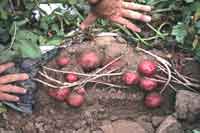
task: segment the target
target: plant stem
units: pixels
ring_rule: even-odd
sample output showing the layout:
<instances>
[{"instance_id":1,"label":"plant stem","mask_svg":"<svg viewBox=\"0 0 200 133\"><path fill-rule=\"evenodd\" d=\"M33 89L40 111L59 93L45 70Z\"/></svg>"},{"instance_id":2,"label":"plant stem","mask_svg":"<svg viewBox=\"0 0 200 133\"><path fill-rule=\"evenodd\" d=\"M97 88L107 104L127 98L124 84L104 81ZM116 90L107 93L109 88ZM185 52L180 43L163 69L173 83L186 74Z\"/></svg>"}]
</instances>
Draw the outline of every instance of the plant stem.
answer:
<instances>
[{"instance_id":1,"label":"plant stem","mask_svg":"<svg viewBox=\"0 0 200 133\"><path fill-rule=\"evenodd\" d=\"M153 40L158 38L160 37L156 35L156 36L145 38L143 38L144 41L148 41ZM164 37L170 35L168 33L164 33L163 35Z\"/></svg>"},{"instance_id":2,"label":"plant stem","mask_svg":"<svg viewBox=\"0 0 200 133\"><path fill-rule=\"evenodd\" d=\"M163 39L164 39L164 37L162 33L154 28L151 24L147 23L145 24L151 29L159 36Z\"/></svg>"},{"instance_id":3,"label":"plant stem","mask_svg":"<svg viewBox=\"0 0 200 133\"><path fill-rule=\"evenodd\" d=\"M130 87L118 85L109 83L102 81L89 81L93 83L103 84L111 87L118 88L128 88Z\"/></svg>"},{"instance_id":4,"label":"plant stem","mask_svg":"<svg viewBox=\"0 0 200 133\"><path fill-rule=\"evenodd\" d=\"M75 74L81 76L89 77L93 77L97 76L97 74L87 74L81 73L70 71L65 71L54 69L44 66L43 67L44 69L52 71L62 73L67 74L71 73L69 74ZM121 73L112 73L108 74L104 73L102 74L98 74L101 76L119 76L123 74Z\"/></svg>"},{"instance_id":5,"label":"plant stem","mask_svg":"<svg viewBox=\"0 0 200 133\"><path fill-rule=\"evenodd\" d=\"M143 43L148 46L149 46L151 45L142 38L140 36L138 33L134 32L134 33L138 39L139 40Z\"/></svg>"},{"instance_id":6,"label":"plant stem","mask_svg":"<svg viewBox=\"0 0 200 133\"><path fill-rule=\"evenodd\" d=\"M14 33L12 38L11 41L10 47L7 49L10 50L13 46L14 42L16 38L16 30L17 32L16 22L12 23L14 24Z\"/></svg>"},{"instance_id":7,"label":"plant stem","mask_svg":"<svg viewBox=\"0 0 200 133\"><path fill-rule=\"evenodd\" d=\"M39 79L35 78L33 78L33 80L48 86L52 88L56 88L54 89L58 88L59 88L59 87L48 83Z\"/></svg>"},{"instance_id":8,"label":"plant stem","mask_svg":"<svg viewBox=\"0 0 200 133\"><path fill-rule=\"evenodd\" d=\"M162 64L166 67L168 75L168 79L164 86L160 92L162 94L165 90L170 82L172 77L171 71L169 67L171 67L171 64L169 62L162 58L152 53L141 48L137 47L136 49L145 53L153 57Z\"/></svg>"}]
</instances>

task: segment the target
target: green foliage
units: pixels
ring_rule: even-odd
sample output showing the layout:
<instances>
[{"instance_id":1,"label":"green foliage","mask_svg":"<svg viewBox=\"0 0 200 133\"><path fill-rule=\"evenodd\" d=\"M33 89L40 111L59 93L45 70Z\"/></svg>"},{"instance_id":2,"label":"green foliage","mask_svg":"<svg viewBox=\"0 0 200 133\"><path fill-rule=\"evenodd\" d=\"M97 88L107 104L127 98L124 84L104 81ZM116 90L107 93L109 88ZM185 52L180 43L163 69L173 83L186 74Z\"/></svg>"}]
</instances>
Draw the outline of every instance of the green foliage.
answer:
<instances>
[{"instance_id":1,"label":"green foliage","mask_svg":"<svg viewBox=\"0 0 200 133\"><path fill-rule=\"evenodd\" d=\"M13 49L21 56L19 57L26 58L24 57L36 58L41 56L41 53L39 48L37 44L37 39L38 41L39 36L35 34L34 33L27 30L21 30L17 31L15 42L13 46Z\"/></svg>"},{"instance_id":2,"label":"green foliage","mask_svg":"<svg viewBox=\"0 0 200 133\"><path fill-rule=\"evenodd\" d=\"M7 112L7 110L5 106L1 103L0 104L0 114L6 112Z\"/></svg>"},{"instance_id":3,"label":"green foliage","mask_svg":"<svg viewBox=\"0 0 200 133\"><path fill-rule=\"evenodd\" d=\"M200 130L193 130L192 133L200 133Z\"/></svg>"},{"instance_id":4,"label":"green foliage","mask_svg":"<svg viewBox=\"0 0 200 133\"><path fill-rule=\"evenodd\" d=\"M84 0L61 0L57 1L53 0L4 0L0 2L0 52L1 50L0 59L0 63L6 62L11 60L17 57L21 57L23 58L27 57L32 58L36 58L41 56L41 52L39 48L40 45L58 45L62 43L65 38L65 33L73 29L77 28L82 20L84 15L85 15L85 11L89 11L88 6L84 6L87 4L83 4ZM39 3L47 3L49 2L56 3L60 2L67 6L66 10L58 8L51 14L47 15L43 10L39 8ZM38 21L34 18L32 14L33 10L40 10L40 18Z\"/></svg>"},{"instance_id":5,"label":"green foliage","mask_svg":"<svg viewBox=\"0 0 200 133\"><path fill-rule=\"evenodd\" d=\"M199 52L200 46L200 36L199 38L200 30L200 1L198 0L139 0L141 1L148 4L153 5L155 10L153 16L158 16L158 22L161 17L163 17L168 18L168 22L165 22L170 24L169 30L166 32L170 32L171 34L177 42L178 46L180 46L180 48L186 49L190 51L193 51L196 56L197 59L200 60L200 56Z\"/></svg>"},{"instance_id":6,"label":"green foliage","mask_svg":"<svg viewBox=\"0 0 200 133\"><path fill-rule=\"evenodd\" d=\"M178 24L173 27L172 34L173 35L176 37L177 42L182 43L180 44L184 44L185 37L187 36L187 31L186 27L183 23L179 22Z\"/></svg>"},{"instance_id":7,"label":"green foliage","mask_svg":"<svg viewBox=\"0 0 200 133\"><path fill-rule=\"evenodd\" d=\"M195 1L194 0L183 0L187 3L191 3Z\"/></svg>"},{"instance_id":8,"label":"green foliage","mask_svg":"<svg viewBox=\"0 0 200 133\"><path fill-rule=\"evenodd\" d=\"M200 64L200 48L198 49L197 49L195 53L196 53L195 56L195 57Z\"/></svg>"},{"instance_id":9,"label":"green foliage","mask_svg":"<svg viewBox=\"0 0 200 133\"><path fill-rule=\"evenodd\" d=\"M197 35L198 33L200 36L200 20L195 23L195 27L197 31Z\"/></svg>"}]
</instances>

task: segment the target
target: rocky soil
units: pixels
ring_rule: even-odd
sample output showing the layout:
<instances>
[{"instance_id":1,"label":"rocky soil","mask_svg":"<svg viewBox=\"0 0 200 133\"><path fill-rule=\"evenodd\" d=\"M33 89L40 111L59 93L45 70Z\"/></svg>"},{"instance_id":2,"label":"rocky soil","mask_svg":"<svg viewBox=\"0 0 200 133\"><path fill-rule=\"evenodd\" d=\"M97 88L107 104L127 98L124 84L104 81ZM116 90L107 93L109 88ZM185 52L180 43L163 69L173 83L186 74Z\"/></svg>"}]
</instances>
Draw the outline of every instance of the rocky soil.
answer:
<instances>
[{"instance_id":1,"label":"rocky soil","mask_svg":"<svg viewBox=\"0 0 200 133\"><path fill-rule=\"evenodd\" d=\"M37 101L34 112L32 115L23 114L10 110L6 113L0 115L0 133L183 133L190 129L200 129L200 94L191 92L192 91L181 90L176 93L169 88L167 90L164 94L165 101L159 109L148 109L143 104L144 92L141 91L135 88L125 89L118 89L102 86L89 86L87 89L87 96L86 101L81 108L72 108L65 104L56 101L47 95L48 87L38 84ZM68 52L75 53L77 49L74 47L80 46L79 50L89 47L95 48L99 50L104 49L107 53L105 58L116 57L123 51L128 49L130 53L124 58L128 63L127 68L136 69L137 62L142 58L149 58L148 56L136 52L125 43L123 39L106 37L98 37L88 45L84 44L82 45L75 45L68 49ZM189 64L193 63L193 69L189 69L190 64L185 66L185 71L190 70L192 76L200 80L200 70L199 72L200 65L191 60ZM154 52L162 56L166 55L166 53L154 50ZM47 65L55 65L54 60ZM78 70L79 68L72 67Z\"/></svg>"}]
</instances>

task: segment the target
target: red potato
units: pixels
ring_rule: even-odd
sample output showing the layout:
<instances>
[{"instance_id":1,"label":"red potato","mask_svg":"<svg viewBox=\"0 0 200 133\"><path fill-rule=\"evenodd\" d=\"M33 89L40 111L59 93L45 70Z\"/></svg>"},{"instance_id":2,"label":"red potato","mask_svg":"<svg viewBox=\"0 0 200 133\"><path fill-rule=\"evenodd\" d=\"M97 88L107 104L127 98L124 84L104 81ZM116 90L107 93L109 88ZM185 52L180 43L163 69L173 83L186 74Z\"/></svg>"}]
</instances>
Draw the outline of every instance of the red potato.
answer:
<instances>
[{"instance_id":1,"label":"red potato","mask_svg":"<svg viewBox=\"0 0 200 133\"><path fill-rule=\"evenodd\" d=\"M60 66L64 66L69 64L70 63L70 59L67 57L62 56L64 57L59 57L56 61L56 63Z\"/></svg>"},{"instance_id":2,"label":"red potato","mask_svg":"<svg viewBox=\"0 0 200 133\"><path fill-rule=\"evenodd\" d=\"M144 102L146 107L151 108L157 108L161 105L163 100L162 96L158 93L157 92L153 92L149 94L145 97L145 101Z\"/></svg>"},{"instance_id":3,"label":"red potato","mask_svg":"<svg viewBox=\"0 0 200 133\"><path fill-rule=\"evenodd\" d=\"M123 80L124 84L129 85L134 85L138 84L140 79L139 75L135 72L128 71L130 72L125 72L122 76L122 82Z\"/></svg>"},{"instance_id":4,"label":"red potato","mask_svg":"<svg viewBox=\"0 0 200 133\"><path fill-rule=\"evenodd\" d=\"M75 90L77 94L84 95L86 94L86 92L85 88L81 87L82 88L78 88Z\"/></svg>"},{"instance_id":5,"label":"red potato","mask_svg":"<svg viewBox=\"0 0 200 133\"><path fill-rule=\"evenodd\" d=\"M48 95L59 101L64 101L69 94L70 94L70 90L67 88L61 88L63 89L52 90L48 92Z\"/></svg>"},{"instance_id":6,"label":"red potato","mask_svg":"<svg viewBox=\"0 0 200 133\"><path fill-rule=\"evenodd\" d=\"M75 107L79 107L83 104L85 100L84 96L76 93L71 93L67 99L66 100L66 104L67 102L70 106Z\"/></svg>"},{"instance_id":7,"label":"red potato","mask_svg":"<svg viewBox=\"0 0 200 133\"><path fill-rule=\"evenodd\" d=\"M78 81L78 79L79 79L77 75L72 73L68 73L70 74L67 74L65 78L67 82L72 83Z\"/></svg>"},{"instance_id":8,"label":"red potato","mask_svg":"<svg viewBox=\"0 0 200 133\"><path fill-rule=\"evenodd\" d=\"M93 70L100 66L101 65L101 61L97 53L92 51L90 51L82 53L79 59L79 63L81 67L82 67L84 71L88 72Z\"/></svg>"},{"instance_id":9,"label":"red potato","mask_svg":"<svg viewBox=\"0 0 200 133\"><path fill-rule=\"evenodd\" d=\"M157 88L158 84L156 81L149 79L141 79L140 82L139 86L141 86L139 87L145 91L149 91L147 92L153 91Z\"/></svg>"},{"instance_id":10,"label":"red potato","mask_svg":"<svg viewBox=\"0 0 200 133\"><path fill-rule=\"evenodd\" d=\"M138 72L139 72L144 75L148 77L149 77L153 76L156 72L157 68L157 65L154 61L150 60L145 60L141 61L138 65Z\"/></svg>"}]
</instances>

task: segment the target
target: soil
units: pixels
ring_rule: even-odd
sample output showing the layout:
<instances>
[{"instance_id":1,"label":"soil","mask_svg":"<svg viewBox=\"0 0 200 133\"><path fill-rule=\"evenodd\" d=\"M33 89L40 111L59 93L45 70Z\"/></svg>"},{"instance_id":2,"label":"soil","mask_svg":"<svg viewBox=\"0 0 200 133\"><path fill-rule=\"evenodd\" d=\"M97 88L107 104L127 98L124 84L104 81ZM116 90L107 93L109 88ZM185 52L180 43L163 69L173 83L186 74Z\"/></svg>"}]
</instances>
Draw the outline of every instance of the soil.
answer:
<instances>
[{"instance_id":1,"label":"soil","mask_svg":"<svg viewBox=\"0 0 200 133\"><path fill-rule=\"evenodd\" d=\"M47 95L47 91L52 88L39 84L38 85L38 91L36 95L37 99L37 102L35 106L34 113L30 115L18 113L12 110L0 115L0 133L8 132L15 133L103 133L103 129L102 126L119 120L126 120L136 122L141 121L147 121L153 129L148 132L153 133L156 129L156 123L167 116L173 114L174 110L175 92L168 88L164 95L165 100L161 107L156 109L149 109L144 106L143 99L146 94L137 88L123 89L119 89L98 85L96 86L92 85L88 85L87 88L86 102L79 108L73 108L64 103L58 102ZM126 69L136 70L138 61L144 58L149 58L149 56L136 52L132 46L127 45L123 39L110 37L99 37L91 41L86 42L83 44L73 44L70 48L63 50L59 56L67 55L76 59L83 50L88 49L96 50L104 60L107 60L115 58L121 54L128 50L128 54L123 59L123 63L125 60ZM200 80L200 70L199 72L200 65L190 59L187 64L193 63L192 68L190 70L191 65L185 65L183 71L186 72L189 70L191 75ZM185 122L183 124L184 129L189 129L200 128L200 123L193 124ZM63 70L74 70L82 72L81 68L73 64L78 62L71 62L71 64ZM64 80L62 74L57 74L47 73L58 79ZM152 52L164 57L168 54L167 53L154 50ZM46 65L52 68L58 68L53 60ZM120 83L120 79L115 79L115 83ZM124 131L126 133L125 128Z\"/></svg>"}]
</instances>

